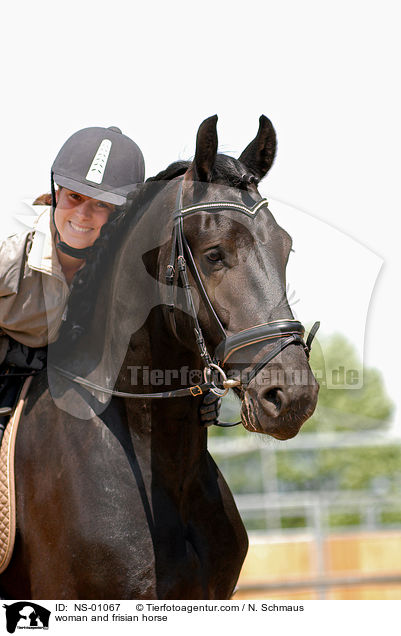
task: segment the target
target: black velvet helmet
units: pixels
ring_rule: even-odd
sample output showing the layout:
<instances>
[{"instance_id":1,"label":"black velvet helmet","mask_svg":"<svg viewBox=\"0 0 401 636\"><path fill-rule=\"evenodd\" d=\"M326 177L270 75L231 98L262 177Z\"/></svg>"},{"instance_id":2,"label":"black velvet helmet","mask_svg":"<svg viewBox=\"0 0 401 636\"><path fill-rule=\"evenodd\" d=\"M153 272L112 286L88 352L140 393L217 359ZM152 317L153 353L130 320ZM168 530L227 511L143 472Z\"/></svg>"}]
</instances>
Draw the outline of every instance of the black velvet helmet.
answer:
<instances>
[{"instance_id":1,"label":"black velvet helmet","mask_svg":"<svg viewBox=\"0 0 401 636\"><path fill-rule=\"evenodd\" d=\"M134 190L136 186L144 181L145 169L144 160L141 150L135 142L123 134L119 128L113 126L108 128L96 127L85 128L73 134L64 144L60 150L51 168L51 181L53 216L56 207L55 190L55 183L80 194L118 206L125 206L127 199L127 195ZM89 254L91 247L80 250L71 247L59 240L56 246L66 253L77 258L84 258Z\"/></svg>"}]
</instances>

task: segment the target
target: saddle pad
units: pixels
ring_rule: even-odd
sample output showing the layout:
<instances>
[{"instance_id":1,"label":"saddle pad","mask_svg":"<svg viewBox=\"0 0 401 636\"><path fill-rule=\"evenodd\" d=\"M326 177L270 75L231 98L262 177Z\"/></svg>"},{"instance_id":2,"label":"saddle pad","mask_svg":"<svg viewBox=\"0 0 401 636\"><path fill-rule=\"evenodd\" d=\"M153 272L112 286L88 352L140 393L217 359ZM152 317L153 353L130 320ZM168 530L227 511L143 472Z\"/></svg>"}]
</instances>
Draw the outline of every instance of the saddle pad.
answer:
<instances>
[{"instance_id":1,"label":"saddle pad","mask_svg":"<svg viewBox=\"0 0 401 636\"><path fill-rule=\"evenodd\" d=\"M32 379L32 375L25 380L17 405L4 432L0 450L0 573L6 569L10 561L13 552L15 537L16 523L14 465L15 443L19 423L25 400Z\"/></svg>"}]
</instances>

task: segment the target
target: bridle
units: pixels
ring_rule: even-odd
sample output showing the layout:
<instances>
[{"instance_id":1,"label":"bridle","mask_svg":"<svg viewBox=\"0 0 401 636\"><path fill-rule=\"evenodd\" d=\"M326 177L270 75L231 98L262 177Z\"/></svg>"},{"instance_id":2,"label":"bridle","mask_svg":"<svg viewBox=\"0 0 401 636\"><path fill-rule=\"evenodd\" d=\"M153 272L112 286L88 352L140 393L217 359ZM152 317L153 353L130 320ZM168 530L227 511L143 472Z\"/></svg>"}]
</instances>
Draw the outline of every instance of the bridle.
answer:
<instances>
[{"instance_id":1,"label":"bridle","mask_svg":"<svg viewBox=\"0 0 401 636\"><path fill-rule=\"evenodd\" d=\"M284 319L272 321L242 331L229 337L215 311L203 283L190 247L185 236L183 222L186 217L199 212L212 212L230 209L254 218L261 208L267 207L268 201L263 198L251 208L239 202L221 201L201 203L186 206L182 206L183 179L178 189L174 222L172 246L170 261L166 273L166 282L171 290L167 304L172 328L176 334L174 315L173 284L175 273L175 265L177 265L178 275L185 293L187 308L192 317L198 350L205 366L205 377L213 378L213 370L222 377L223 390L215 386L209 388L218 395L225 395L229 389L240 385L248 385L264 367L284 349L291 344L301 344L309 358L312 341L320 325L319 321L314 323L305 344L303 338L305 330L299 321L292 319ZM221 367L225 365L232 354L238 350L253 344L271 340L279 340L278 344L258 363L248 375L246 381L228 380L225 373ZM222 339L216 349L212 358L207 350L195 307L187 273L187 265L195 281L197 288L208 311L216 325Z\"/></svg>"},{"instance_id":2,"label":"bridle","mask_svg":"<svg viewBox=\"0 0 401 636\"><path fill-rule=\"evenodd\" d=\"M87 388L113 396L142 399L158 399L191 396L199 396L210 391L219 396L225 395L229 389L241 386L245 389L264 367L289 345L300 344L309 358L312 342L321 323L315 322L305 343L303 338L305 330L302 324L294 319L284 319L272 321L246 329L232 336L228 336L215 310L202 281L200 274L184 232L184 218L200 212L212 213L216 211L233 210L252 218L256 216L260 209L268 206L268 201L263 198L250 208L244 204L230 201L207 202L183 206L183 187L184 179L181 179L177 194L170 258L165 277L168 291L167 308L169 321L174 334L178 337L175 320L174 288L173 284L177 273L177 279L181 284L185 295L186 309L192 320L196 344L204 366L203 375L204 383L170 391L155 393L128 393L105 388L54 365L54 369L63 376ZM277 343L247 375L247 379L228 379L223 367L235 352L252 344L272 341ZM192 291L188 276L188 269L191 273L207 310L218 328L221 340L212 357L208 351L197 315Z\"/></svg>"}]
</instances>

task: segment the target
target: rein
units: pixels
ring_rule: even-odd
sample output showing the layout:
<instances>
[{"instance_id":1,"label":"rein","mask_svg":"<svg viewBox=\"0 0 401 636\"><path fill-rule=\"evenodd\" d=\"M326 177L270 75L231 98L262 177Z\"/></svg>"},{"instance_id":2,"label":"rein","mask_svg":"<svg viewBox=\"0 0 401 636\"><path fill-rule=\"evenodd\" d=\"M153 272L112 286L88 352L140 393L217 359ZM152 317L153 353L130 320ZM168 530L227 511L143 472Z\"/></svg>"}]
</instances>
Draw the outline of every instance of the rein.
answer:
<instances>
[{"instance_id":1,"label":"rein","mask_svg":"<svg viewBox=\"0 0 401 636\"><path fill-rule=\"evenodd\" d=\"M229 389L241 386L246 388L265 366L289 345L300 343L309 359L312 342L321 323L315 322L305 343L303 339L305 330L302 324L294 319L280 319L246 329L232 336L228 336L213 306L202 280L191 250L185 236L183 224L184 218L195 213L220 211L230 209L254 218L260 209L268 205L267 200L263 198L250 208L240 203L225 201L202 203L186 206L182 205L184 179L181 179L177 194L170 260L166 270L165 279L169 290L167 304L169 321L173 332L178 339L175 317L174 290L173 285L176 273L184 291L188 311L193 321L196 344L204 366L204 383L175 390L153 393L128 393L105 388L57 366L51 365L59 374L82 386L112 396L139 399L159 399L191 396L195 397L211 391L220 397L225 396ZM253 344L267 341L278 341L274 348L248 373L246 380L229 379L222 368L236 351ZM212 357L208 351L198 318L188 276L188 268L192 274L199 292L220 333L222 340L216 348ZM217 423L218 426L236 426L238 422L233 424L229 423ZM220 378L220 387L216 378Z\"/></svg>"}]
</instances>

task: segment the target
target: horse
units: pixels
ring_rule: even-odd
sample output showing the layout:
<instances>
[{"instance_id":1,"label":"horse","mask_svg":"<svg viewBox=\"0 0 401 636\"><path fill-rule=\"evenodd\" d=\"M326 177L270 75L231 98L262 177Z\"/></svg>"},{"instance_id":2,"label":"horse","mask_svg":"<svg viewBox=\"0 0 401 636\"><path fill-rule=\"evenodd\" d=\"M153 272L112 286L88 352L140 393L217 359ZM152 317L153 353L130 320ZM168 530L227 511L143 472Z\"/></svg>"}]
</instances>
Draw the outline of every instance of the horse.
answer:
<instances>
[{"instance_id":1,"label":"horse","mask_svg":"<svg viewBox=\"0 0 401 636\"><path fill-rule=\"evenodd\" d=\"M13 558L0 579L2 598L25 599L230 599L248 549L248 537L229 488L207 449L207 428L200 423L199 408L205 392L213 390L218 396L230 386L242 401L241 422L247 430L285 440L295 435L316 406L318 385L310 369L302 325L294 319L286 297L285 269L291 247L291 236L277 224L256 187L272 166L276 150L276 134L269 119L261 115L258 134L237 159L218 153L217 116L206 119L198 129L194 160L172 164L131 196L134 214L117 225L113 240L76 276L71 293L68 315L53 356L49 347L49 370L34 377L24 409L16 443L17 532ZM88 275L95 301L88 301L84 275ZM290 381L297 371L303 382ZM192 370L200 370L195 379L189 377Z\"/></svg>"}]
</instances>

